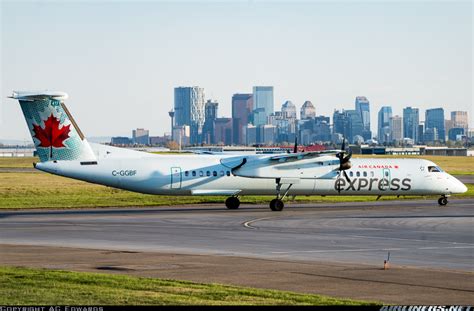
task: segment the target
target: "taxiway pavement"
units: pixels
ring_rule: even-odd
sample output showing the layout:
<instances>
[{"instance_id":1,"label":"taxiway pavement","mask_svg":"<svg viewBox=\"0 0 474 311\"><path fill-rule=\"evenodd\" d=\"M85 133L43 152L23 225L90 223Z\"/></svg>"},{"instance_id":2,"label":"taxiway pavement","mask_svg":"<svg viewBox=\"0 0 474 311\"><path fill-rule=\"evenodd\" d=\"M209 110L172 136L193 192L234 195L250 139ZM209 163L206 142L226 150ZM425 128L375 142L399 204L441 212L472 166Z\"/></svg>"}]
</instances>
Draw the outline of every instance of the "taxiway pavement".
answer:
<instances>
[{"instance_id":1,"label":"taxiway pavement","mask_svg":"<svg viewBox=\"0 0 474 311\"><path fill-rule=\"evenodd\" d=\"M283 212L271 212L267 206L244 205L238 210L228 210L220 205L205 205L145 208L99 208L95 209L0 211L0 264L35 266L76 270L96 271L225 283L326 294L337 296L383 301L387 303L462 304L474 304L474 199L452 199L447 207L440 207L435 200L414 200L327 204L288 204ZM390 271L381 270L390 252Z\"/></svg>"}]
</instances>

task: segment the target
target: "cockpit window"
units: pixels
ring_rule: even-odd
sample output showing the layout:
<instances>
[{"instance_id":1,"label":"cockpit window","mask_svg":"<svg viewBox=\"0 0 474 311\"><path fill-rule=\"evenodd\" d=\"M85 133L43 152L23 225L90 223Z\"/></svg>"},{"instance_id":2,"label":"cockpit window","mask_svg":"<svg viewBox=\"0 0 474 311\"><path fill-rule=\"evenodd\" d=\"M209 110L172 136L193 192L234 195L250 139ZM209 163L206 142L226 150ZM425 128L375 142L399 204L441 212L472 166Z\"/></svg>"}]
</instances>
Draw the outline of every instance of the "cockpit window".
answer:
<instances>
[{"instance_id":1,"label":"cockpit window","mask_svg":"<svg viewBox=\"0 0 474 311\"><path fill-rule=\"evenodd\" d=\"M441 168L437 166L428 166L428 171L431 172L443 172Z\"/></svg>"}]
</instances>

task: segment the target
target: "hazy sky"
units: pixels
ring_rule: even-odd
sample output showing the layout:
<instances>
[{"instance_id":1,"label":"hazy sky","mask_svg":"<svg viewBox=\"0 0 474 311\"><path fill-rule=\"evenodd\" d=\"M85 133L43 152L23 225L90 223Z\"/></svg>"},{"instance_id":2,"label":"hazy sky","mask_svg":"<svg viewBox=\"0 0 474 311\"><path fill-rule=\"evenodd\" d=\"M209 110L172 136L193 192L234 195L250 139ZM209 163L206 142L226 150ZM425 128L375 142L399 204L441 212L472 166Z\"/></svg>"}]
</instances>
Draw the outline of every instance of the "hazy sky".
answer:
<instances>
[{"instance_id":1,"label":"hazy sky","mask_svg":"<svg viewBox=\"0 0 474 311\"><path fill-rule=\"evenodd\" d=\"M467 110L473 128L473 5L471 1L458 2L420 1L337 1L274 2L270 1L171 2L151 1L145 2L81 1L33 2L0 0L1 17L1 76L0 139L31 139L17 101L5 98L14 90L59 90L69 93L68 107L86 136L131 135L132 128L143 127L149 129L151 135L160 135L169 130L170 122L167 113L173 106L173 87L198 85L204 88L206 97L219 101L219 116L230 116L232 93L251 92L254 85L274 85L276 111L287 100L293 101L299 109L305 100L311 100L319 114L332 116L334 109L353 109L356 96L363 95L370 99L372 130L376 130L376 114L382 105L392 105L395 114L402 114L403 106L421 107L423 120L425 108L443 107L448 113L453 110Z\"/></svg>"}]
</instances>

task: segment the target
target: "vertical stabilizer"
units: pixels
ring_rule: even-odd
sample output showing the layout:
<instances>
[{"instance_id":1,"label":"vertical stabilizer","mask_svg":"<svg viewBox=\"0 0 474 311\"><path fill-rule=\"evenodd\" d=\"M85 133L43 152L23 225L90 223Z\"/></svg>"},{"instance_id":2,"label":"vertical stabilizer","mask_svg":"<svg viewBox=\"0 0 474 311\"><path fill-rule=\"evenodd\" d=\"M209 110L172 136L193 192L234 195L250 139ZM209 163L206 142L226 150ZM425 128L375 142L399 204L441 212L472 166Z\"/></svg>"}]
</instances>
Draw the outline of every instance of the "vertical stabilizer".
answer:
<instances>
[{"instance_id":1,"label":"vertical stabilizer","mask_svg":"<svg viewBox=\"0 0 474 311\"><path fill-rule=\"evenodd\" d=\"M18 99L38 154L39 158L43 162L54 160L95 160L95 157L89 144L82 133L66 107L63 100L67 98L67 93L47 91L37 92L16 92L16 90L10 98Z\"/></svg>"}]
</instances>

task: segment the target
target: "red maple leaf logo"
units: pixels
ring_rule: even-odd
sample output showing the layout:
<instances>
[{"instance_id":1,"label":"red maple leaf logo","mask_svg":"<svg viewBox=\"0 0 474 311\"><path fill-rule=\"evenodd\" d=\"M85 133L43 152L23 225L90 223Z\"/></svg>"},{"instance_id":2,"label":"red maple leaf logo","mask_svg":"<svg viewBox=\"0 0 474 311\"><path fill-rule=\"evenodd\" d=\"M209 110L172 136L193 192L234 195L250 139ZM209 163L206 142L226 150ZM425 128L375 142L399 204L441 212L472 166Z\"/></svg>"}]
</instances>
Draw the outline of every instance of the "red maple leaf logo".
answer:
<instances>
[{"instance_id":1,"label":"red maple leaf logo","mask_svg":"<svg viewBox=\"0 0 474 311\"><path fill-rule=\"evenodd\" d=\"M64 126L60 129L59 127L60 123L59 119L58 119L51 114L48 119L44 121L44 128L38 125L34 124L32 125L34 126L33 130L35 134L34 137L38 139L40 143L39 147L53 147L58 148L65 147L64 142L69 137L68 133L70 132L70 125Z\"/></svg>"}]
</instances>

